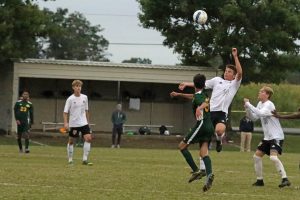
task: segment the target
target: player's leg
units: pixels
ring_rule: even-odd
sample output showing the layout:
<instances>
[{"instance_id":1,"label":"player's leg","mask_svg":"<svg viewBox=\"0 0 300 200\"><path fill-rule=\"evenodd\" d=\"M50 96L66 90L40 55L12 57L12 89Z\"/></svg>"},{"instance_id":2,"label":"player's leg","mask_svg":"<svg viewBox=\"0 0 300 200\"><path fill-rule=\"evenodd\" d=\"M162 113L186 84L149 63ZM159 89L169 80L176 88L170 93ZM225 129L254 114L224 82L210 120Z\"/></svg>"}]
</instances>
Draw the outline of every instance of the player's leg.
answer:
<instances>
[{"instance_id":1,"label":"player's leg","mask_svg":"<svg viewBox=\"0 0 300 200\"><path fill-rule=\"evenodd\" d=\"M206 177L205 185L203 187L203 191L205 192L211 188L214 178L214 174L212 172L212 165L211 160L208 153L208 142L203 142L200 149L200 154L202 158L206 168L206 173L207 179Z\"/></svg>"},{"instance_id":2,"label":"player's leg","mask_svg":"<svg viewBox=\"0 0 300 200\"><path fill-rule=\"evenodd\" d=\"M280 155L282 151L282 147L279 143L279 141L277 142L273 141L275 142L271 145L270 154L270 159L274 164L277 170L281 176L282 180L278 187L281 187L290 186L291 184L287 177L287 175L284 167L281 161L279 160L278 155L279 153Z\"/></svg>"},{"instance_id":3,"label":"player's leg","mask_svg":"<svg viewBox=\"0 0 300 200\"><path fill-rule=\"evenodd\" d=\"M73 163L73 159L74 147L74 137L69 136L67 147L67 153L68 159L68 163L71 164Z\"/></svg>"},{"instance_id":4,"label":"player's leg","mask_svg":"<svg viewBox=\"0 0 300 200\"><path fill-rule=\"evenodd\" d=\"M222 150L222 142L224 135L225 137L226 125L223 123L217 123L215 127L216 143L216 150L217 152L221 152Z\"/></svg>"},{"instance_id":5,"label":"player's leg","mask_svg":"<svg viewBox=\"0 0 300 200\"><path fill-rule=\"evenodd\" d=\"M17 141L19 149L19 152L22 153L23 153L22 140L22 131L19 125L18 124L17 137Z\"/></svg>"},{"instance_id":6,"label":"player's leg","mask_svg":"<svg viewBox=\"0 0 300 200\"><path fill-rule=\"evenodd\" d=\"M263 174L262 157L263 157L265 153L262 151L258 149L257 149L253 157L254 161L254 167L257 179L255 183L251 184L254 186L264 186L263 178ZM260 147L259 145L258 148Z\"/></svg>"},{"instance_id":7,"label":"player's leg","mask_svg":"<svg viewBox=\"0 0 300 200\"><path fill-rule=\"evenodd\" d=\"M29 132L27 131L25 132L24 132L23 136L24 134L25 144L25 153L30 153L29 146Z\"/></svg>"},{"instance_id":8,"label":"player's leg","mask_svg":"<svg viewBox=\"0 0 300 200\"><path fill-rule=\"evenodd\" d=\"M81 129L84 139L83 152L83 164L86 165L92 165L92 163L88 161L88 158L91 148L92 137L89 126L87 124L85 127L84 125Z\"/></svg>"}]
</instances>

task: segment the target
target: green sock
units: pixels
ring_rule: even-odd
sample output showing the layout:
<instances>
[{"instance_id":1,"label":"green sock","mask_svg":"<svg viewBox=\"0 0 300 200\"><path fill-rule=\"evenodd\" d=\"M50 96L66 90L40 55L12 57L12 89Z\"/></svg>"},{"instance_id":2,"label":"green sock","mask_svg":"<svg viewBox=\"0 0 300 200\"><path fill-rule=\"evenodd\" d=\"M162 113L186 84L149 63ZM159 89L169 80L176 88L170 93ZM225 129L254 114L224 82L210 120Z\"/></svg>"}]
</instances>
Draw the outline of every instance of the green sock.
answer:
<instances>
[{"instance_id":1,"label":"green sock","mask_svg":"<svg viewBox=\"0 0 300 200\"><path fill-rule=\"evenodd\" d=\"M25 148L28 149L29 147L29 139L25 139Z\"/></svg>"},{"instance_id":2,"label":"green sock","mask_svg":"<svg viewBox=\"0 0 300 200\"><path fill-rule=\"evenodd\" d=\"M208 175L212 173L212 167L211 160L209 156L206 156L202 158L203 161L205 165L206 169L206 174Z\"/></svg>"},{"instance_id":3,"label":"green sock","mask_svg":"<svg viewBox=\"0 0 300 200\"><path fill-rule=\"evenodd\" d=\"M184 150L181 150L182 155L183 155L186 160L186 161L189 165L193 171L194 172L199 170L193 159L191 153L186 149L182 149Z\"/></svg>"}]
</instances>

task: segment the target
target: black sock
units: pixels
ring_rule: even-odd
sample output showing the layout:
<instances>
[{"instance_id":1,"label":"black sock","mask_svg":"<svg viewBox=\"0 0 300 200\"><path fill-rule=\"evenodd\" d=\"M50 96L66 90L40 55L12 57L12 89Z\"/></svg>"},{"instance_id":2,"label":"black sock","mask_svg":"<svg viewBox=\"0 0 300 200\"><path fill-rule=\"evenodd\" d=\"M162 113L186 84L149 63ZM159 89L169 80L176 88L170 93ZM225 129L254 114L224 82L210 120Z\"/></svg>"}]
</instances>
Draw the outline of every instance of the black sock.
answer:
<instances>
[{"instance_id":1,"label":"black sock","mask_svg":"<svg viewBox=\"0 0 300 200\"><path fill-rule=\"evenodd\" d=\"M18 138L17 140L20 152L21 150L22 152L22 143L21 138Z\"/></svg>"},{"instance_id":2,"label":"black sock","mask_svg":"<svg viewBox=\"0 0 300 200\"><path fill-rule=\"evenodd\" d=\"M186 161L189 165L193 171L194 172L198 171L199 170L193 159L191 154L187 149L183 149L182 151L181 149L181 152L186 160Z\"/></svg>"},{"instance_id":3,"label":"black sock","mask_svg":"<svg viewBox=\"0 0 300 200\"><path fill-rule=\"evenodd\" d=\"M25 139L25 149L28 150L29 146L29 139Z\"/></svg>"}]
</instances>

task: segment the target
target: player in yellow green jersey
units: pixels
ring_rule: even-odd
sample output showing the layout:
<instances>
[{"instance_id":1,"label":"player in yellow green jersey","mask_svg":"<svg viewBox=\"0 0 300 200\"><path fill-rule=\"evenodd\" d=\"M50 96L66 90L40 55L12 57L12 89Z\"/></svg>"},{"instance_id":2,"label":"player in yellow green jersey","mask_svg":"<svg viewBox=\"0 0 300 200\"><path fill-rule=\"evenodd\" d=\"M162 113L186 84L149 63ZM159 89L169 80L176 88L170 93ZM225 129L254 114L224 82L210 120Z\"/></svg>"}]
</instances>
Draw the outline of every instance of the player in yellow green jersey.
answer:
<instances>
[{"instance_id":1,"label":"player in yellow green jersey","mask_svg":"<svg viewBox=\"0 0 300 200\"><path fill-rule=\"evenodd\" d=\"M25 140L25 153L29 153L29 135L31 124L33 124L33 106L31 102L29 100L29 92L27 91L23 91L21 99L15 103L14 110L15 119L17 124L17 140L20 152L23 152L22 141L21 142L22 136L23 136Z\"/></svg>"},{"instance_id":2,"label":"player in yellow green jersey","mask_svg":"<svg viewBox=\"0 0 300 200\"><path fill-rule=\"evenodd\" d=\"M193 80L195 89L195 94L186 94L174 92L170 93L171 97L177 97L175 96L183 97L188 99L192 99L193 111L196 121L197 119L195 126L191 129L178 146L187 163L191 167L192 171L192 175L189 182L199 179L206 175L207 177L203 189L204 193L211 188L214 179L214 175L212 172L212 167L211 160L208 154L208 149L211 139L214 134L214 128L211 119L209 109L209 98L203 90L205 86L205 81L206 79L204 75L198 74L195 75ZM207 171L203 173L197 166L194 161L192 156L188 149L189 144L199 143L199 154L202 158L204 162Z\"/></svg>"}]
</instances>

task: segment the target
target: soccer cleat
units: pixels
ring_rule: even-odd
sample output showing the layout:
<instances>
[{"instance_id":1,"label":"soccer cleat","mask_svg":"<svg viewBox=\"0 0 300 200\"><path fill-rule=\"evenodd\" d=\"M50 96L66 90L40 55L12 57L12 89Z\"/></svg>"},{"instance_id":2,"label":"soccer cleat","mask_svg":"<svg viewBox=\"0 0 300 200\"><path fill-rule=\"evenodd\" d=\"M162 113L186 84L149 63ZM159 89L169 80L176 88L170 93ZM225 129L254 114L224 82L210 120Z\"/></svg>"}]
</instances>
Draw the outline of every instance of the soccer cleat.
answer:
<instances>
[{"instance_id":1,"label":"soccer cleat","mask_svg":"<svg viewBox=\"0 0 300 200\"><path fill-rule=\"evenodd\" d=\"M221 152L222 150L222 142L220 140L216 140L216 150L217 152Z\"/></svg>"},{"instance_id":2,"label":"soccer cleat","mask_svg":"<svg viewBox=\"0 0 300 200\"><path fill-rule=\"evenodd\" d=\"M21 149L19 149L19 153L23 153L23 150Z\"/></svg>"},{"instance_id":3,"label":"soccer cleat","mask_svg":"<svg viewBox=\"0 0 300 200\"><path fill-rule=\"evenodd\" d=\"M205 176L206 176L206 174L205 170L199 170L195 172L191 172L192 176L190 178L188 182L190 183L196 180L198 180Z\"/></svg>"},{"instance_id":4,"label":"soccer cleat","mask_svg":"<svg viewBox=\"0 0 300 200\"><path fill-rule=\"evenodd\" d=\"M283 178L281 184L279 184L279 187L282 188L286 186L290 186L291 185L290 181L286 178L284 180Z\"/></svg>"},{"instance_id":5,"label":"soccer cleat","mask_svg":"<svg viewBox=\"0 0 300 200\"><path fill-rule=\"evenodd\" d=\"M118 143L117 148L120 148L120 145Z\"/></svg>"},{"instance_id":6,"label":"soccer cleat","mask_svg":"<svg viewBox=\"0 0 300 200\"><path fill-rule=\"evenodd\" d=\"M69 161L68 162L69 165L73 165L73 161L71 160Z\"/></svg>"},{"instance_id":7,"label":"soccer cleat","mask_svg":"<svg viewBox=\"0 0 300 200\"><path fill-rule=\"evenodd\" d=\"M205 192L209 190L212 186L212 185L214 178L214 174L209 174L206 179L206 182L204 186L203 187L203 192Z\"/></svg>"},{"instance_id":8,"label":"soccer cleat","mask_svg":"<svg viewBox=\"0 0 300 200\"><path fill-rule=\"evenodd\" d=\"M93 163L86 160L82 162L83 165L92 166L93 164Z\"/></svg>"},{"instance_id":9,"label":"soccer cleat","mask_svg":"<svg viewBox=\"0 0 300 200\"><path fill-rule=\"evenodd\" d=\"M251 185L253 186L264 186L264 181L262 180L257 180L256 182Z\"/></svg>"},{"instance_id":10,"label":"soccer cleat","mask_svg":"<svg viewBox=\"0 0 300 200\"><path fill-rule=\"evenodd\" d=\"M31 150L27 149L26 148L25 153L30 153L30 151Z\"/></svg>"},{"instance_id":11,"label":"soccer cleat","mask_svg":"<svg viewBox=\"0 0 300 200\"><path fill-rule=\"evenodd\" d=\"M115 145L112 145L111 148L115 148Z\"/></svg>"}]
</instances>

